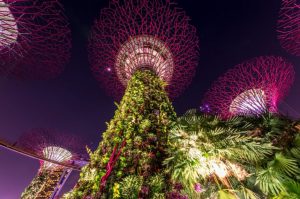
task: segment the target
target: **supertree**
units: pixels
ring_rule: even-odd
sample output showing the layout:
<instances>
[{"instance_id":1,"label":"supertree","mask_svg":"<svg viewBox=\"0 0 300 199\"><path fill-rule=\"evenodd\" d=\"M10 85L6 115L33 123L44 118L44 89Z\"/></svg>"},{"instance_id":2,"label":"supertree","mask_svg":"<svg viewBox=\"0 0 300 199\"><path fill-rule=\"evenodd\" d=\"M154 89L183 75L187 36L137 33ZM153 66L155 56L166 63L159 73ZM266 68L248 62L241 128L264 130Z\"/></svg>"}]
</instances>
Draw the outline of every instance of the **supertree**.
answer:
<instances>
[{"instance_id":1,"label":"supertree","mask_svg":"<svg viewBox=\"0 0 300 199\"><path fill-rule=\"evenodd\" d=\"M167 156L166 151L169 131L172 127L176 118L172 105L167 96L167 92L173 97L179 94L186 87L194 73L198 54L198 41L195 28L188 23L189 19L182 10L175 7L170 1L158 0L127 0L125 1L111 1L109 8L103 9L100 16L93 29L89 47L92 69L96 77L106 88L109 93L115 96L121 95L126 86L126 91L115 113L114 117L108 124L108 128L103 134L103 139L94 153L90 152L91 163L82 169L80 180L73 190L64 197L68 198L139 198L166 197L172 188L172 184L164 171L165 167L162 163Z\"/></svg>"},{"instance_id":2,"label":"supertree","mask_svg":"<svg viewBox=\"0 0 300 199\"><path fill-rule=\"evenodd\" d=\"M204 106L208 106L211 112L219 114L223 117L229 117L235 115L259 115L266 112L278 112L278 103L287 93L294 80L294 70L292 64L280 57L268 56L260 56L262 57L257 57L242 63L229 70L215 82L210 89L205 95L203 102Z\"/></svg>"},{"instance_id":3,"label":"supertree","mask_svg":"<svg viewBox=\"0 0 300 199\"><path fill-rule=\"evenodd\" d=\"M282 0L282 4L280 9L279 16L277 31L278 33L278 38L282 47L288 52L294 55L299 56L300 56L300 1L298 0Z\"/></svg>"},{"instance_id":4,"label":"supertree","mask_svg":"<svg viewBox=\"0 0 300 199\"><path fill-rule=\"evenodd\" d=\"M63 13L63 9L58 0L47 0L43 1L35 0L2 0L0 3L0 30L1 34L0 39L0 74L21 79L46 79L55 77L63 71L65 64L69 57L71 44L70 39L70 30L68 26L68 22L66 17Z\"/></svg>"},{"instance_id":5,"label":"supertree","mask_svg":"<svg viewBox=\"0 0 300 199\"><path fill-rule=\"evenodd\" d=\"M1 1L0 4L0 48L1 68L0 72L3 73L9 63L13 65L17 62L16 61L20 59L29 47L28 42L25 35L29 33L25 26L30 23L30 19L28 18L21 17L23 6L15 6L15 8L11 6L12 4L6 1Z\"/></svg>"},{"instance_id":6,"label":"supertree","mask_svg":"<svg viewBox=\"0 0 300 199\"><path fill-rule=\"evenodd\" d=\"M188 24L189 19L182 10L173 7L169 0L164 1L162 0L149 1L141 0L132 0L121 3L119 0L110 2L110 7L102 10L100 19L95 23L92 34L89 47L91 66L96 77L111 95L117 96L123 93L129 80L136 70L146 68L151 70L169 85L165 88L171 97L174 97L181 93L190 82L194 73L197 62L197 53L198 43L195 28Z\"/></svg>"},{"instance_id":7,"label":"supertree","mask_svg":"<svg viewBox=\"0 0 300 199\"><path fill-rule=\"evenodd\" d=\"M85 158L84 151L84 147L79 140L79 138L51 129L32 129L22 135L17 143L17 145L25 151L35 154L38 156L54 161L51 162L40 160L40 167L37 175L36 176L22 194L21 199L46 198L55 198L59 193L61 189L71 173L72 169L52 162L57 162L67 164L65 165L72 164L70 165L79 164Z\"/></svg>"}]
</instances>

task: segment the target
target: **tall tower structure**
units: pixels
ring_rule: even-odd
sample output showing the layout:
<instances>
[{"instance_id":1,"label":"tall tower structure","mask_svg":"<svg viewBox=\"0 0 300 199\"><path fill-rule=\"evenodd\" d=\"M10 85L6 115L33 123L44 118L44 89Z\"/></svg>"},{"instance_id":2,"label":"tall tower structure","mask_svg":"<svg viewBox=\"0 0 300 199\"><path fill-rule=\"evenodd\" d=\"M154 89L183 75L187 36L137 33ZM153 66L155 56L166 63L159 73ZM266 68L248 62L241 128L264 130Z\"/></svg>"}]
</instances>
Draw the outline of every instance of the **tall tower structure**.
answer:
<instances>
[{"instance_id":1,"label":"tall tower structure","mask_svg":"<svg viewBox=\"0 0 300 199\"><path fill-rule=\"evenodd\" d=\"M40 167L37 175L36 176L22 194L21 199L54 199L59 193L61 189L71 173L72 169L53 163L53 162L57 162L67 164L75 164L75 160L80 160L84 147L80 145L78 139L74 138L74 136L69 135L49 129L33 129L23 135L20 139L19 144L24 150L37 155L38 156L51 160L52 162L48 162L43 160L40 161Z\"/></svg>"},{"instance_id":2,"label":"tall tower structure","mask_svg":"<svg viewBox=\"0 0 300 199\"><path fill-rule=\"evenodd\" d=\"M180 94L190 82L197 64L198 52L198 40L195 28L189 24L189 19L182 10L176 7L170 1L158 0L134 0L118 1L110 1L109 7L102 10L99 18L94 25L89 45L90 60L95 77L110 94L116 97L123 96L112 120L108 123L107 130L102 134L103 138L96 151L90 153L91 162L82 169L80 180L73 190L64 197L69 198L151 198L155 197L166 198L173 187L169 177L165 172L162 162L167 157L166 150L168 143L168 134L174 123L176 116L168 96L174 97Z\"/></svg>"}]
</instances>

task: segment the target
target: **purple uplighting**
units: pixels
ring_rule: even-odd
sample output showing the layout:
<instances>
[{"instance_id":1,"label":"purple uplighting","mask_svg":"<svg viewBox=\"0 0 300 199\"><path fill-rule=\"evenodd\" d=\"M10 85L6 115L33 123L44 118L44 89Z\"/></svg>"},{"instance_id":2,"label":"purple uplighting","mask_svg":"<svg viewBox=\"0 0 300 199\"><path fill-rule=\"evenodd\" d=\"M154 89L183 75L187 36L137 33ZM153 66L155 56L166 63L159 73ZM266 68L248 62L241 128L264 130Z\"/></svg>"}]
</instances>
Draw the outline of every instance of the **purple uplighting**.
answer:
<instances>
[{"instance_id":1,"label":"purple uplighting","mask_svg":"<svg viewBox=\"0 0 300 199\"><path fill-rule=\"evenodd\" d=\"M102 10L99 18L94 25L89 43L89 54L92 70L97 80L101 82L102 87L105 87L108 93L116 97L122 96L128 80L136 70L146 68L153 70L156 74L168 84L167 89L171 97L176 97L189 85L194 74L197 65L198 53L198 39L195 27L189 24L189 19L181 9L176 8L168 1L153 1L143 0L137 1L133 0L121 1L110 1L110 7ZM105 70L104 66L109 66L109 70ZM107 76L107 71L112 72Z\"/></svg>"},{"instance_id":2,"label":"purple uplighting","mask_svg":"<svg viewBox=\"0 0 300 199\"><path fill-rule=\"evenodd\" d=\"M268 56L262 56L244 62L229 70L215 82L205 96L203 103L209 105L213 113L217 113L224 117L229 117L235 115L258 115L268 111L273 112L277 112L279 103L289 90L294 80L295 73L292 64L280 57Z\"/></svg>"},{"instance_id":3,"label":"purple uplighting","mask_svg":"<svg viewBox=\"0 0 300 199\"><path fill-rule=\"evenodd\" d=\"M0 74L3 75L20 79L48 79L53 78L61 74L64 69L64 67L70 56L71 40L71 36L67 18L63 13L63 9L58 0L46 0L42 1L36 0L5 0L0 2L0 17L1 21L0 26L0 32L2 33L0 37Z\"/></svg>"},{"instance_id":4,"label":"purple uplighting","mask_svg":"<svg viewBox=\"0 0 300 199\"><path fill-rule=\"evenodd\" d=\"M13 1L5 0L0 2L0 17L1 21L0 26L0 60L0 74L6 74L13 67L17 64L19 60L23 58L23 57L27 52L30 48L30 41L27 35L30 35L30 31L27 27L33 23L31 19L36 14L32 13L28 13L32 6L26 4L27 0L19 0Z\"/></svg>"},{"instance_id":5,"label":"purple uplighting","mask_svg":"<svg viewBox=\"0 0 300 199\"><path fill-rule=\"evenodd\" d=\"M298 56L300 56L300 1L298 0L282 0L282 4L280 9L278 23L277 31L278 33L278 38L283 49L292 54Z\"/></svg>"},{"instance_id":6,"label":"purple uplighting","mask_svg":"<svg viewBox=\"0 0 300 199\"><path fill-rule=\"evenodd\" d=\"M59 162L66 163L71 163L77 160L82 159L86 156L85 149L85 145L80 142L80 138L76 137L77 136L67 134L53 129L45 129L40 128L36 129L33 129L26 132L19 138L17 145L25 150L42 157ZM49 169L61 166L56 164L40 160L41 168L39 169Z\"/></svg>"},{"instance_id":7,"label":"purple uplighting","mask_svg":"<svg viewBox=\"0 0 300 199\"><path fill-rule=\"evenodd\" d=\"M256 0L211 1L179 0L89 0L85 1L67 0L0 0L0 140L25 150L18 141L23 133L30 129L56 129L60 132L69 132L81 138L84 145L88 145L92 152L96 149L107 127L106 123L112 118L117 108L113 99L120 99L131 75L137 70L150 69L166 82L166 88L170 96L177 116L181 116L186 110L194 109L207 114L218 113L224 118L239 114L260 114L266 110L290 116L296 119L300 119L300 73L299 0L274 0L270 1ZM41 166L40 161L0 146L0 199L19 199L22 193L36 175ZM79 177L79 172L74 169L59 195L67 192L74 187ZM202 181L198 180L191 184L191 189L200 190L199 195L206 191L207 187ZM181 193L183 186L175 183L171 197L186 198ZM42 155L41 150L36 150L39 146L30 146L28 152ZM162 112L156 109L153 115L158 117ZM58 146L66 146L68 141ZM156 142L158 138L153 138L152 142ZM54 151L60 148L48 148ZM66 164L73 165L68 160ZM147 186L142 191L147 192Z\"/></svg>"}]
</instances>

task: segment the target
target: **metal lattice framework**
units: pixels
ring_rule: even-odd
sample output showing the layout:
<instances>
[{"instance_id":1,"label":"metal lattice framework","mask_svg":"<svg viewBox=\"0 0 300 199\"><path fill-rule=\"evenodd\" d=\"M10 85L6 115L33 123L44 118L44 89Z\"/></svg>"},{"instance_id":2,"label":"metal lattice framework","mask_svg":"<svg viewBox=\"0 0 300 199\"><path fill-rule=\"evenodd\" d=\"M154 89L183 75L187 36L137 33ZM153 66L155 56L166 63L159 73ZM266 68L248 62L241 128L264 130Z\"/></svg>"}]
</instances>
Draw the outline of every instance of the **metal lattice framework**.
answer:
<instances>
[{"instance_id":1,"label":"metal lattice framework","mask_svg":"<svg viewBox=\"0 0 300 199\"><path fill-rule=\"evenodd\" d=\"M50 129L33 129L28 132L24 133L21 137L18 143L19 146L28 151L42 157L58 162L69 164L76 160L83 158L84 150L84 146L80 143L79 139L73 136L60 132ZM40 171L45 169L50 170L54 170L63 166L51 162L41 161L40 160L41 164Z\"/></svg>"},{"instance_id":2,"label":"metal lattice framework","mask_svg":"<svg viewBox=\"0 0 300 199\"><path fill-rule=\"evenodd\" d=\"M22 79L47 79L55 77L63 71L65 64L69 58L71 45L70 36L70 30L68 26L68 22L66 17L63 13L63 9L58 0L46 0L42 1L36 0L0 0L0 30L1 34L0 39L0 74L15 77Z\"/></svg>"},{"instance_id":3,"label":"metal lattice framework","mask_svg":"<svg viewBox=\"0 0 300 199\"><path fill-rule=\"evenodd\" d=\"M258 115L267 111L273 112L277 112L277 107L279 102L287 93L294 80L295 73L292 64L291 64L280 57L268 56L262 56L247 61L234 67L228 71L215 82L205 96L202 104L209 106L211 112L219 114L224 117L229 117L235 115Z\"/></svg>"},{"instance_id":4,"label":"metal lattice framework","mask_svg":"<svg viewBox=\"0 0 300 199\"><path fill-rule=\"evenodd\" d=\"M146 69L150 69L155 72L158 76L168 84L166 88L172 98L179 95L191 81L194 74L198 58L198 39L195 28L189 24L189 19L182 10L175 8L169 0L128 0L124 1L120 0L113 0L108 8L101 10L100 18L95 24L93 28L89 46L89 54L90 60L96 79L100 81L102 86L113 96L120 97L123 93L128 81L136 70Z\"/></svg>"},{"instance_id":5,"label":"metal lattice framework","mask_svg":"<svg viewBox=\"0 0 300 199\"><path fill-rule=\"evenodd\" d=\"M300 1L298 0L282 0L282 4L279 15L278 26L277 30L278 34L278 38L282 47L288 52L294 55L299 56L300 56Z\"/></svg>"},{"instance_id":6,"label":"metal lattice framework","mask_svg":"<svg viewBox=\"0 0 300 199\"><path fill-rule=\"evenodd\" d=\"M15 66L16 62L24 57L30 46L29 41L27 37L30 32L26 27L31 24L31 19L28 17L24 17L23 14L26 13L27 6L21 4L28 1L24 0L19 0L20 4L17 4L13 1L7 1L1 0L0 3L0 63L0 73L5 74L9 68L7 66Z\"/></svg>"}]
</instances>

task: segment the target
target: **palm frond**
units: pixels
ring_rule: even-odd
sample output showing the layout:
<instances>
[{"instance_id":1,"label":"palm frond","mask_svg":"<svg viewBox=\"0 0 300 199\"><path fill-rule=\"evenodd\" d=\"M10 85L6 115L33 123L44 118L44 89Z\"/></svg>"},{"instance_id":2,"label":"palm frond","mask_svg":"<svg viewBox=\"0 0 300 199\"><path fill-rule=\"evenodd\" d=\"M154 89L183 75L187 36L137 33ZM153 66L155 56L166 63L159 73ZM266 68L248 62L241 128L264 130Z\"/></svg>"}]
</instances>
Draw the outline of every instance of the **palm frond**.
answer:
<instances>
[{"instance_id":1,"label":"palm frond","mask_svg":"<svg viewBox=\"0 0 300 199\"><path fill-rule=\"evenodd\" d=\"M263 119L258 117L233 117L226 121L217 116L198 114L195 110L191 110L177 120L177 125L171 131L169 135L169 144L168 151L169 157L164 161L165 165L173 180L181 183L188 187L192 187L196 183L201 182L207 185L207 189L201 193L201 196L215 193L221 197L232 197L237 198L237 194L243 196L240 198L252 199L256 199L260 196L252 190L243 186L243 181L248 181L245 179L252 175L254 179L257 179L257 183L264 193L274 195L285 189L281 182L285 175L277 170L263 170L259 172L257 178L254 175L256 172L254 168L266 162L274 153L278 148L271 145L273 144L263 137L257 136L249 136L249 132L253 131L253 127L257 128L255 122L263 123ZM221 178L224 175L229 179L233 189L241 187L237 192L226 190L222 190L217 193L217 190L210 192L210 186L222 188L229 187L222 181L214 180L210 179L211 175L215 175ZM245 173L246 178L240 178L240 176L236 175L230 166L229 162L233 163ZM295 172L293 164L289 161L282 165L287 166L289 174ZM277 121L273 115L266 116L269 125ZM250 174L248 168L252 169ZM250 186L254 186L254 181ZM252 165L247 167L244 165Z\"/></svg>"},{"instance_id":2,"label":"palm frond","mask_svg":"<svg viewBox=\"0 0 300 199\"><path fill-rule=\"evenodd\" d=\"M297 161L294 159L286 157L280 153L276 153L275 156L274 160L269 163L269 166L276 170L277 171L285 174L289 176L293 176L299 174L300 174L299 168L297 164Z\"/></svg>"},{"instance_id":3,"label":"palm frond","mask_svg":"<svg viewBox=\"0 0 300 199\"><path fill-rule=\"evenodd\" d=\"M300 147L296 147L298 148L295 147L293 148L291 148L290 151L293 157L294 157L299 160L297 161L300 161Z\"/></svg>"},{"instance_id":4,"label":"palm frond","mask_svg":"<svg viewBox=\"0 0 300 199\"><path fill-rule=\"evenodd\" d=\"M298 133L295 137L294 142L293 144L297 147L299 147L300 149L300 136Z\"/></svg>"},{"instance_id":5,"label":"palm frond","mask_svg":"<svg viewBox=\"0 0 300 199\"><path fill-rule=\"evenodd\" d=\"M294 195L298 197L299 199L300 197L300 183L298 182L296 182L292 180L289 180L284 183L286 190L289 196L290 195Z\"/></svg>"},{"instance_id":6,"label":"palm frond","mask_svg":"<svg viewBox=\"0 0 300 199\"><path fill-rule=\"evenodd\" d=\"M256 193L249 189L244 186L240 186L240 187L237 191L237 196L238 194L239 198L246 199L261 199L261 197Z\"/></svg>"},{"instance_id":7,"label":"palm frond","mask_svg":"<svg viewBox=\"0 0 300 199\"><path fill-rule=\"evenodd\" d=\"M285 179L283 175L275 171L271 168L267 168L269 169L262 170L258 172L256 182L264 194L269 195L278 195L280 192L285 191L285 187L284 187L283 183Z\"/></svg>"},{"instance_id":8,"label":"palm frond","mask_svg":"<svg viewBox=\"0 0 300 199\"><path fill-rule=\"evenodd\" d=\"M248 118L245 116L235 116L228 119L229 120L224 121L224 125L232 128L237 128L241 131L247 131L255 128L256 126L252 123L247 120Z\"/></svg>"}]
</instances>

